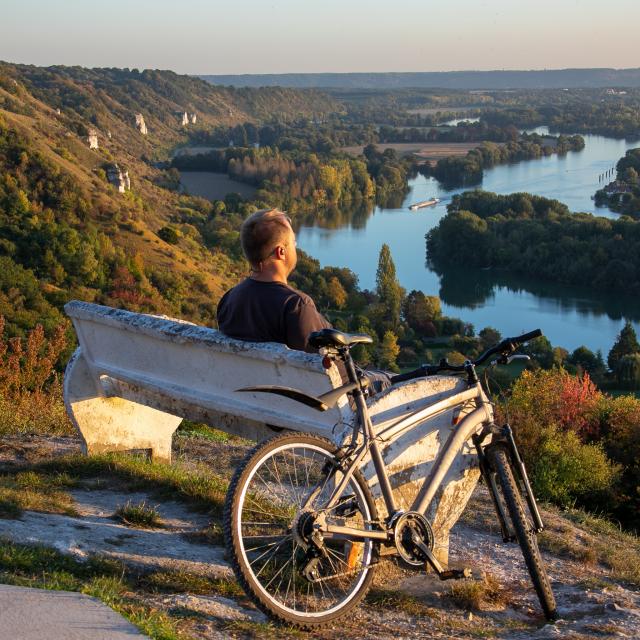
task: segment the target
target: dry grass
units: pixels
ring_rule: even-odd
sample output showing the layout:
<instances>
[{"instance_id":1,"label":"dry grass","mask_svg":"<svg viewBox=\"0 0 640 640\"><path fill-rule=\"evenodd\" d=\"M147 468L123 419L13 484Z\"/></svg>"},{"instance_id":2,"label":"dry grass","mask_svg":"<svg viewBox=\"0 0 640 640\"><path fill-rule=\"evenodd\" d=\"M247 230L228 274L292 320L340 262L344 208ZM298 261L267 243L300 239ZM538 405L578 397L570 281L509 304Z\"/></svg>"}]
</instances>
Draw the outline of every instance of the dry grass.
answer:
<instances>
[{"instance_id":1,"label":"dry grass","mask_svg":"<svg viewBox=\"0 0 640 640\"><path fill-rule=\"evenodd\" d=\"M635 535L625 532L613 523L605 519L578 509L571 509L561 512L557 509L549 507L550 515L545 514L544 518L548 528L539 537L540 547L560 556L570 558L588 566L602 565L609 570L608 578L635 586L640 586L640 539Z\"/></svg>"},{"instance_id":2,"label":"dry grass","mask_svg":"<svg viewBox=\"0 0 640 640\"><path fill-rule=\"evenodd\" d=\"M0 394L0 435L36 433L48 435L71 435L75 432L65 411L60 385L56 383L46 394L26 394L19 397L10 398Z\"/></svg>"},{"instance_id":3,"label":"dry grass","mask_svg":"<svg viewBox=\"0 0 640 640\"><path fill-rule=\"evenodd\" d=\"M507 600L507 593L500 583L494 576L487 574L483 580L460 580L452 583L449 593L445 595L454 602L459 608L467 610L479 611L488 606L502 606L506 604Z\"/></svg>"},{"instance_id":4,"label":"dry grass","mask_svg":"<svg viewBox=\"0 0 640 640\"><path fill-rule=\"evenodd\" d=\"M398 611L402 611L410 615L420 616L424 616L432 618L437 616L437 611L433 608L428 606L418 598L396 590L380 588L372 588L368 593L366 597L366 601L369 605Z\"/></svg>"},{"instance_id":5,"label":"dry grass","mask_svg":"<svg viewBox=\"0 0 640 640\"><path fill-rule=\"evenodd\" d=\"M212 578L183 571L157 571L140 577L139 582L140 587L148 591L155 592L202 594L209 595L213 594L233 598L245 597L244 592L234 578Z\"/></svg>"},{"instance_id":6,"label":"dry grass","mask_svg":"<svg viewBox=\"0 0 640 640\"><path fill-rule=\"evenodd\" d=\"M27 471L13 475L0 476L0 518L19 518L25 510L47 513L55 513L73 516L77 515L72 498L62 488L73 486L75 481L66 474L55 474L51 475L39 474L32 471Z\"/></svg>"}]
</instances>

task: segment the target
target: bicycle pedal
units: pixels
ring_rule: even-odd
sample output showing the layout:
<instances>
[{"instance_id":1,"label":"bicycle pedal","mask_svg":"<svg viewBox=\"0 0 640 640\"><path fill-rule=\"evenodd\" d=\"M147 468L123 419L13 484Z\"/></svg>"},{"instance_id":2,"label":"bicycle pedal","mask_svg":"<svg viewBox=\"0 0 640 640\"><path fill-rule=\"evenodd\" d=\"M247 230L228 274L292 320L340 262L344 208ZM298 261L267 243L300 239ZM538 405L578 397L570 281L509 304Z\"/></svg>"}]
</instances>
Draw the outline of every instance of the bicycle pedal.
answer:
<instances>
[{"instance_id":1,"label":"bicycle pedal","mask_svg":"<svg viewBox=\"0 0 640 640\"><path fill-rule=\"evenodd\" d=\"M440 572L439 575L440 580L463 579L472 577L472 573L471 569L467 568L460 569L451 569Z\"/></svg>"}]
</instances>

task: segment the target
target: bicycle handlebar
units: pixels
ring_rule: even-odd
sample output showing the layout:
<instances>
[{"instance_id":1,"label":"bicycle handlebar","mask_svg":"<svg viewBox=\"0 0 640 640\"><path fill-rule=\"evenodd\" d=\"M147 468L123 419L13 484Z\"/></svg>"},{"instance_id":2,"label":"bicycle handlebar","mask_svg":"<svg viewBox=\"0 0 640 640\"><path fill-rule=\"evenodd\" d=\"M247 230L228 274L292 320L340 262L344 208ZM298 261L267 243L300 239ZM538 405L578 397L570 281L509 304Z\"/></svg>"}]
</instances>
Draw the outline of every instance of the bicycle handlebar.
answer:
<instances>
[{"instance_id":1,"label":"bicycle handlebar","mask_svg":"<svg viewBox=\"0 0 640 640\"><path fill-rule=\"evenodd\" d=\"M417 369L403 374L396 375L391 378L391 383L394 384L416 378L434 375L442 371L461 372L467 371L467 367L471 365L475 367L483 363L493 355L497 354L506 357L515 351L519 346L528 341L534 339L543 335L541 329L537 329L517 337L506 338L496 345L487 350L474 361L468 362L462 365L452 365L448 363L446 359L442 359L438 365L423 365Z\"/></svg>"}]
</instances>

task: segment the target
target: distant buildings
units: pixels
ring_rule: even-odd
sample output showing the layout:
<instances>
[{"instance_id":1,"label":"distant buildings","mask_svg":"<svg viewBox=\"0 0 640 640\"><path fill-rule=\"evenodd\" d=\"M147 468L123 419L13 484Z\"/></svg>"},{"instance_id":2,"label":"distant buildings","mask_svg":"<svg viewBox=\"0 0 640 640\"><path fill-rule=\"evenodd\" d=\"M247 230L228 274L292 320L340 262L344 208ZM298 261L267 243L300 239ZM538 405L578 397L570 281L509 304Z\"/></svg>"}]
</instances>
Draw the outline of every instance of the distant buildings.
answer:
<instances>
[{"instance_id":1,"label":"distant buildings","mask_svg":"<svg viewBox=\"0 0 640 640\"><path fill-rule=\"evenodd\" d=\"M118 192L123 193L131 188L129 175L127 170L123 171L116 162L106 166L105 170L108 181L117 188Z\"/></svg>"},{"instance_id":2,"label":"distant buildings","mask_svg":"<svg viewBox=\"0 0 640 640\"><path fill-rule=\"evenodd\" d=\"M182 126L187 126L189 123L189 118L187 112L183 112L182 114L182 118L181 122Z\"/></svg>"},{"instance_id":3,"label":"distant buildings","mask_svg":"<svg viewBox=\"0 0 640 640\"><path fill-rule=\"evenodd\" d=\"M196 114L194 113L190 115L191 123L192 124L196 124L197 118Z\"/></svg>"},{"instance_id":4,"label":"distant buildings","mask_svg":"<svg viewBox=\"0 0 640 640\"><path fill-rule=\"evenodd\" d=\"M618 180L616 180L611 182L604 187L605 192L610 195L627 193L631 193L632 191L631 187L625 182Z\"/></svg>"}]
</instances>

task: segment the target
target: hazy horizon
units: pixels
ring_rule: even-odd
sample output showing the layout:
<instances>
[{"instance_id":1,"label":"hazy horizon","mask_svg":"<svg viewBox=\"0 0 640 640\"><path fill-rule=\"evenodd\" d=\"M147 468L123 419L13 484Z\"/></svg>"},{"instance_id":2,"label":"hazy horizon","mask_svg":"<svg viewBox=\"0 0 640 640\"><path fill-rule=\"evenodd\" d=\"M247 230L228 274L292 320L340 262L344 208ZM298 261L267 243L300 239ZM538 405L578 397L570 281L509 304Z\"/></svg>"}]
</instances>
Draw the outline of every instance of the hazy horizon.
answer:
<instances>
[{"instance_id":1,"label":"hazy horizon","mask_svg":"<svg viewBox=\"0 0 640 640\"><path fill-rule=\"evenodd\" d=\"M218 0L184 0L180 5L166 0L142 0L134 5L123 0L112 0L108 9L78 0L54 3L43 0L5 0L0 32L0 59L13 62L49 66L57 64L102 67L167 69L192 75L224 75L300 73L355 73L480 71L606 68L623 69L640 67L640 52L635 31L640 19L640 4L632 0L611 0L604 10L597 0L565 0L513 3L506 0L461 0L455 5L432 8L417 0L397 0L390 12L388 3L326 0L321 9L292 0L276 0L269 4L250 0L231 6Z\"/></svg>"}]
</instances>

